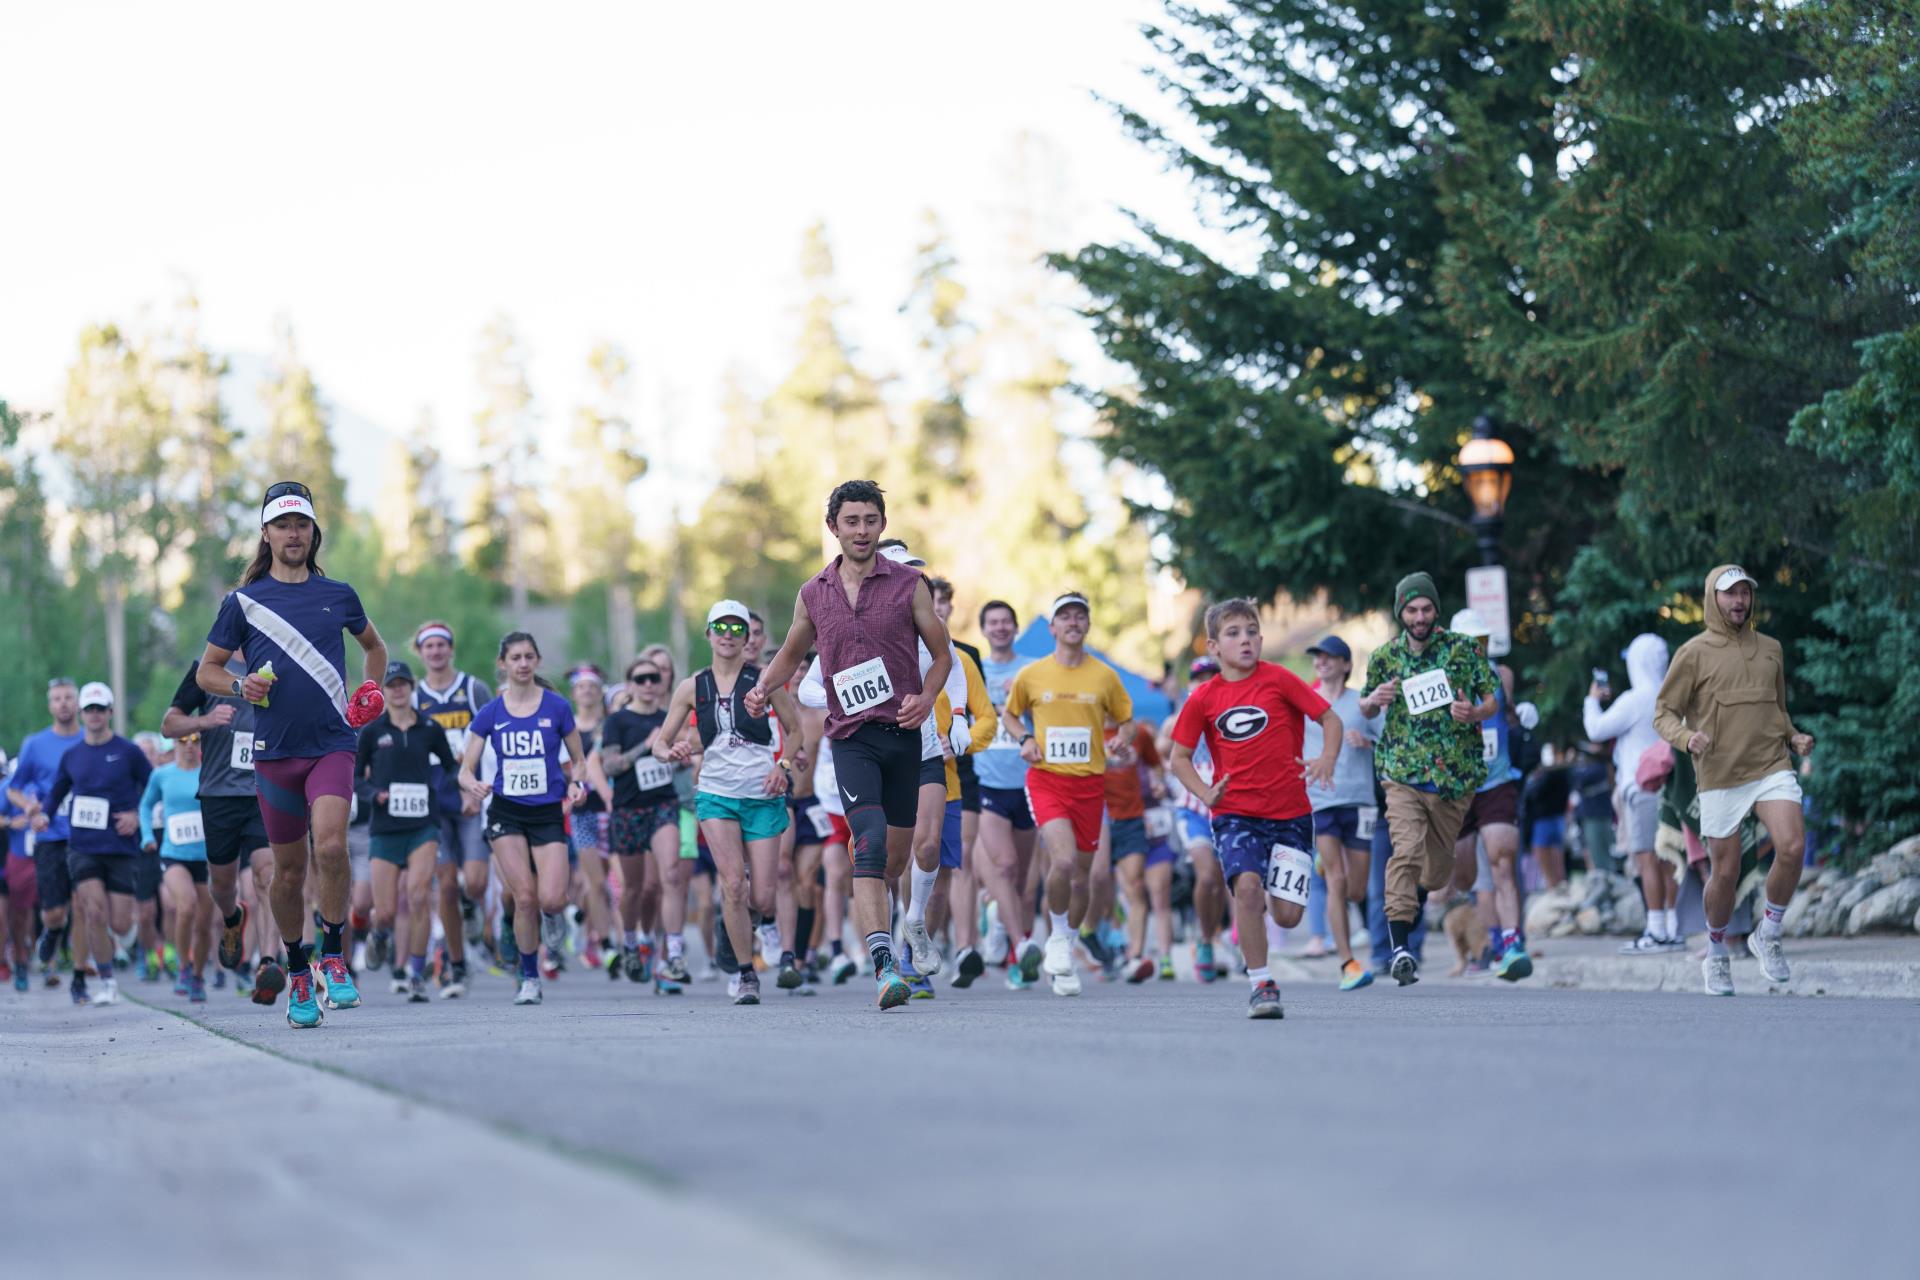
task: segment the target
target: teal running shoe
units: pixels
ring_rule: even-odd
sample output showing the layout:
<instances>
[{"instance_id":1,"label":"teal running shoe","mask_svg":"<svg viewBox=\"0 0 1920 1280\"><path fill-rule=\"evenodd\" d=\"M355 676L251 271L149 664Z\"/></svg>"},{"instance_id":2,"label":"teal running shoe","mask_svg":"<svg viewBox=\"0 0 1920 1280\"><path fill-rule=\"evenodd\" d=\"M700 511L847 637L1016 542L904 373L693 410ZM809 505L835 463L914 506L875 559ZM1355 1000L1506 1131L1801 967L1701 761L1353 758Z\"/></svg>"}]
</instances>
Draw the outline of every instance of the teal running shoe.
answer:
<instances>
[{"instance_id":1,"label":"teal running shoe","mask_svg":"<svg viewBox=\"0 0 1920 1280\"><path fill-rule=\"evenodd\" d=\"M903 1004L912 997L912 986L896 968L890 965L881 969L877 975L878 1001L881 1010L888 1010Z\"/></svg>"},{"instance_id":2,"label":"teal running shoe","mask_svg":"<svg viewBox=\"0 0 1920 1280\"><path fill-rule=\"evenodd\" d=\"M1504 951L1494 966L1495 977L1511 982L1515 982L1530 976L1533 970L1532 962L1523 944L1517 940Z\"/></svg>"},{"instance_id":3,"label":"teal running shoe","mask_svg":"<svg viewBox=\"0 0 1920 1280\"><path fill-rule=\"evenodd\" d=\"M1031 989L1036 981L1027 977L1022 966L1016 964L1009 967L1006 981L1008 989L1017 991Z\"/></svg>"},{"instance_id":4,"label":"teal running shoe","mask_svg":"<svg viewBox=\"0 0 1920 1280\"><path fill-rule=\"evenodd\" d=\"M1041 945L1029 937L1021 948L1016 965L1010 968L1010 973L1017 971L1021 978L1020 988L1031 986L1038 981L1043 955Z\"/></svg>"},{"instance_id":5,"label":"teal running shoe","mask_svg":"<svg viewBox=\"0 0 1920 1280\"><path fill-rule=\"evenodd\" d=\"M360 996L350 972L340 956L328 956L321 959L319 967L319 980L322 987L322 995L327 1007L334 1009L348 1009L360 1005Z\"/></svg>"},{"instance_id":6,"label":"teal running shoe","mask_svg":"<svg viewBox=\"0 0 1920 1280\"><path fill-rule=\"evenodd\" d=\"M1203 983L1211 983L1220 976L1215 968L1214 949L1211 943L1196 945L1194 965L1195 975Z\"/></svg>"},{"instance_id":7,"label":"teal running shoe","mask_svg":"<svg viewBox=\"0 0 1920 1280\"><path fill-rule=\"evenodd\" d=\"M309 1029L320 1026L325 1016L315 995L313 973L309 971L289 975L288 988L289 999L287 1017L289 1025L294 1029Z\"/></svg>"},{"instance_id":8,"label":"teal running shoe","mask_svg":"<svg viewBox=\"0 0 1920 1280\"><path fill-rule=\"evenodd\" d=\"M1344 992L1358 990L1372 983L1373 975L1370 969L1355 960L1349 960L1343 965L1339 989Z\"/></svg>"}]
</instances>

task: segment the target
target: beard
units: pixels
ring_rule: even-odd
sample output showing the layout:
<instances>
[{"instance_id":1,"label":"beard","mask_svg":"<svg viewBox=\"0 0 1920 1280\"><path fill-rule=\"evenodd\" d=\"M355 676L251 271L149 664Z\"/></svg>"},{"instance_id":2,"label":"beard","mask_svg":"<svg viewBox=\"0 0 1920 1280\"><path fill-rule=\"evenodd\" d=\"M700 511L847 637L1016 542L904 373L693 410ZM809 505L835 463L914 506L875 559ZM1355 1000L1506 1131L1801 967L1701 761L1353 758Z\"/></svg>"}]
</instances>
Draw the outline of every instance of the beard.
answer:
<instances>
[{"instance_id":1,"label":"beard","mask_svg":"<svg viewBox=\"0 0 1920 1280\"><path fill-rule=\"evenodd\" d=\"M1407 633L1414 639L1423 643L1430 638L1437 624L1433 620L1422 623L1414 624L1407 624Z\"/></svg>"}]
</instances>

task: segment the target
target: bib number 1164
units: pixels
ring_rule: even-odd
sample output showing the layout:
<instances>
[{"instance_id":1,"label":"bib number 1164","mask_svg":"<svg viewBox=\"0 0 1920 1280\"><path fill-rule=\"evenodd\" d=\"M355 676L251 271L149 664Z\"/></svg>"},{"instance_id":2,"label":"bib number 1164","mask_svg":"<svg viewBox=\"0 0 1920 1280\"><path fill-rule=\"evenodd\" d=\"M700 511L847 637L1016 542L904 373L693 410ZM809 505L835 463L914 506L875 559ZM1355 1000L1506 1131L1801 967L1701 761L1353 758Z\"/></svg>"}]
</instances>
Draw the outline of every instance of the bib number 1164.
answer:
<instances>
[{"instance_id":1,"label":"bib number 1164","mask_svg":"<svg viewBox=\"0 0 1920 1280\"><path fill-rule=\"evenodd\" d=\"M1308 901L1313 870L1313 856L1307 852L1277 843L1272 847L1267 875L1267 892L1274 898L1304 906Z\"/></svg>"}]
</instances>

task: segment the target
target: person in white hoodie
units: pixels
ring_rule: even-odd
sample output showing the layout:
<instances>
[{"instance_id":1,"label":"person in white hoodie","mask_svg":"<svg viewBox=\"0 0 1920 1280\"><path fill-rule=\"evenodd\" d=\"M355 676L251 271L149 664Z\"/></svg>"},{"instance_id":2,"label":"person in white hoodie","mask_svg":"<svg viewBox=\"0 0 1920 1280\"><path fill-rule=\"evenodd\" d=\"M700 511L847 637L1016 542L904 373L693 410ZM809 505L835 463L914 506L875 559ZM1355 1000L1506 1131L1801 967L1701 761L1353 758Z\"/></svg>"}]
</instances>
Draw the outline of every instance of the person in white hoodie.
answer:
<instances>
[{"instance_id":1,"label":"person in white hoodie","mask_svg":"<svg viewBox=\"0 0 1920 1280\"><path fill-rule=\"evenodd\" d=\"M1653 954L1685 948L1677 922L1678 883L1674 869L1655 854L1659 798L1635 785L1636 771L1644 750L1661 740L1654 727L1655 702L1670 662L1667 641L1652 633L1635 636L1624 652L1630 687L1615 697L1607 686L1595 681L1584 702L1584 728L1588 737L1600 743L1611 739L1615 779L1616 851L1634 861L1647 904L1647 923L1642 935L1621 947L1624 954Z\"/></svg>"}]
</instances>

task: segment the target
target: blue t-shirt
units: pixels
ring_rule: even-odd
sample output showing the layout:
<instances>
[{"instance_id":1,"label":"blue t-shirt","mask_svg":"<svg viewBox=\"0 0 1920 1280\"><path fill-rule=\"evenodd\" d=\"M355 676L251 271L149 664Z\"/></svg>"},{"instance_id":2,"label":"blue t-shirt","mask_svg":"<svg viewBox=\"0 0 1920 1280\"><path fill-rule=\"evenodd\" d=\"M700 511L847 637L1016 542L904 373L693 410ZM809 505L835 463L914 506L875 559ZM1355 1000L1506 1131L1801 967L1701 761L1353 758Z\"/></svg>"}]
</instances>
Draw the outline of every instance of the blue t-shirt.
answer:
<instances>
[{"instance_id":1,"label":"blue t-shirt","mask_svg":"<svg viewBox=\"0 0 1920 1280\"><path fill-rule=\"evenodd\" d=\"M1017 740L1007 735L1003 724L999 724L992 742L987 749L972 756L976 776L981 786L997 789L1018 789L1024 786L1028 765L1020 756ZM1006 701L1009 689L1017 672L1032 660L1016 656L1012 661L1001 663L986 655L979 664L997 718Z\"/></svg>"},{"instance_id":2,"label":"blue t-shirt","mask_svg":"<svg viewBox=\"0 0 1920 1280\"><path fill-rule=\"evenodd\" d=\"M314 759L336 751L354 752L357 734L346 721L346 702L352 688L346 683L343 629L359 636L369 623L356 592L344 582L316 575L298 583L285 583L268 576L227 595L206 640L221 649L245 651L250 669L256 672L270 660L276 677L265 707L255 707L254 760Z\"/></svg>"},{"instance_id":3,"label":"blue t-shirt","mask_svg":"<svg viewBox=\"0 0 1920 1280\"><path fill-rule=\"evenodd\" d=\"M123 836L115 829L114 814L138 811L140 797L153 770L142 750L126 738L114 735L98 746L81 741L66 753L61 760L47 804L51 810L71 799L69 849L76 853L130 855L139 851L140 832Z\"/></svg>"},{"instance_id":4,"label":"blue t-shirt","mask_svg":"<svg viewBox=\"0 0 1920 1280\"><path fill-rule=\"evenodd\" d=\"M139 807L143 843L158 843L161 857L182 861L204 861L207 856L203 830L199 840L176 841L173 837L195 823L175 823L176 818L198 818L202 809L198 793L200 769L186 770L171 762L154 770L141 797ZM161 823L156 830L153 819L156 804L162 809Z\"/></svg>"},{"instance_id":5,"label":"blue t-shirt","mask_svg":"<svg viewBox=\"0 0 1920 1280\"><path fill-rule=\"evenodd\" d=\"M82 741L82 733L77 726L72 734L60 735L51 726L27 737L22 744L13 775L7 785L44 803L52 789L59 765L65 754ZM50 813L49 827L35 837L38 842L66 842L70 836L66 814Z\"/></svg>"},{"instance_id":6,"label":"blue t-shirt","mask_svg":"<svg viewBox=\"0 0 1920 1280\"><path fill-rule=\"evenodd\" d=\"M1499 710L1493 718L1480 724L1483 744L1483 757L1487 762L1488 778L1476 791L1486 792L1518 779L1523 775L1511 762L1509 708L1504 686L1495 668L1495 688Z\"/></svg>"},{"instance_id":7,"label":"blue t-shirt","mask_svg":"<svg viewBox=\"0 0 1920 1280\"><path fill-rule=\"evenodd\" d=\"M531 716L517 717L508 712L504 694L491 699L475 716L469 730L492 746L499 760L499 771L492 788L495 799L528 806L558 803L566 797L569 781L560 763L564 738L577 727L570 702L555 692L543 689L538 707Z\"/></svg>"}]
</instances>

